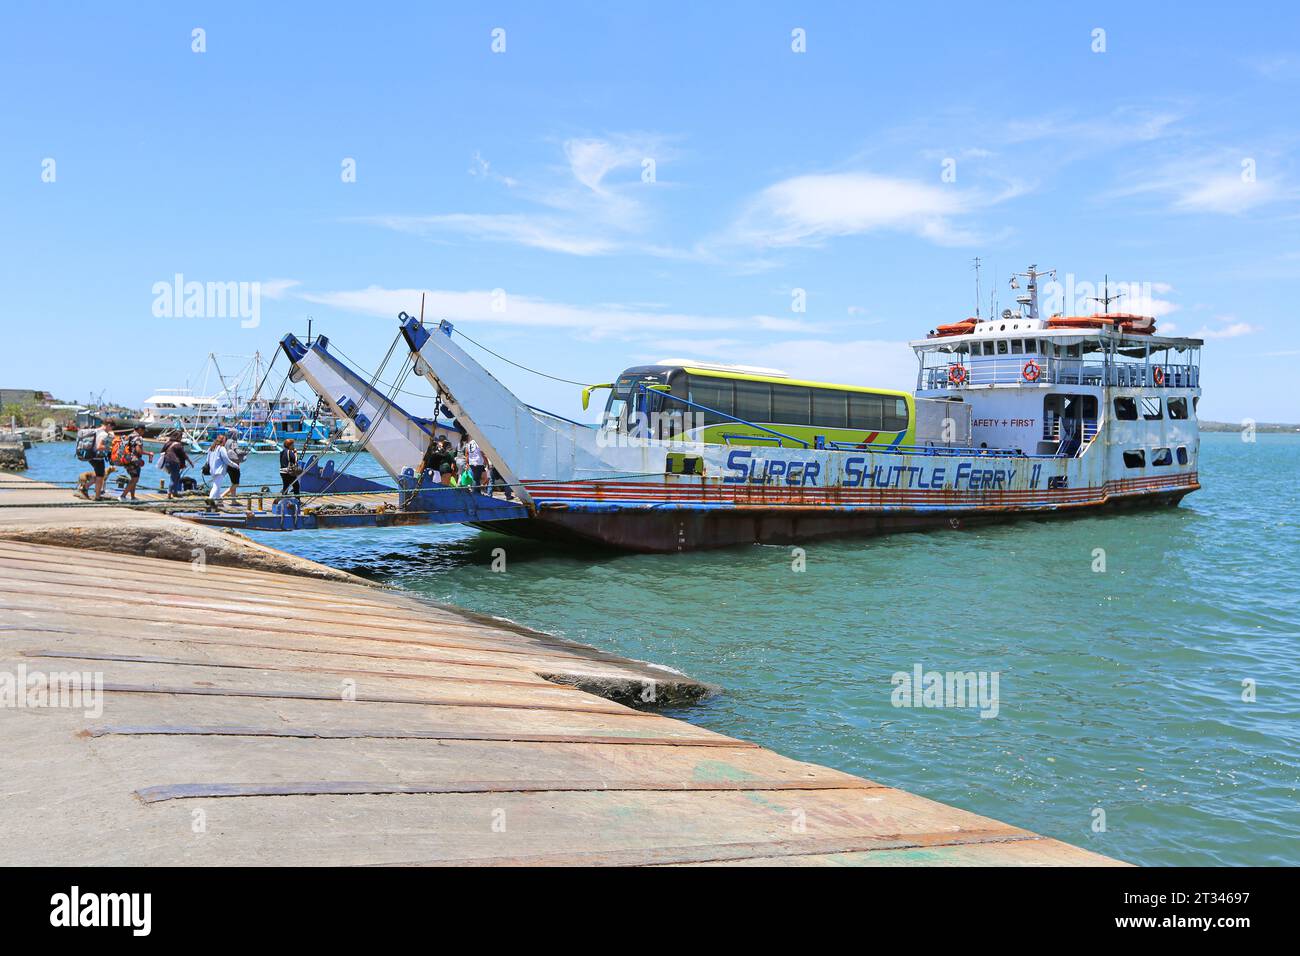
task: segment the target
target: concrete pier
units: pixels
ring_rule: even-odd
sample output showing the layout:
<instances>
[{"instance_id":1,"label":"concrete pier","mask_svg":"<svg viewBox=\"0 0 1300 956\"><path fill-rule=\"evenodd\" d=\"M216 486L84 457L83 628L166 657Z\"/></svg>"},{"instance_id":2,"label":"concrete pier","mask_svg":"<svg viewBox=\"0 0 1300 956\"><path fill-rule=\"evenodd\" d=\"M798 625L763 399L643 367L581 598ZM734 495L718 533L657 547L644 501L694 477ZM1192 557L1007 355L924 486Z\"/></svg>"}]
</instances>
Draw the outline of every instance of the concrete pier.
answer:
<instances>
[{"instance_id":1,"label":"concrete pier","mask_svg":"<svg viewBox=\"0 0 1300 956\"><path fill-rule=\"evenodd\" d=\"M0 692L7 677L11 695L0 708L0 864L663 865L716 864L843 865L1108 865L1114 861L1033 833L842 772L787 758L766 749L655 713L650 705L701 696L714 689L663 668L435 605L344 576L311 572L295 558L281 571L241 565L241 546L228 545L223 564L112 552L132 536L85 532L100 550L38 542L37 523L75 545L74 529L103 519L139 529L160 521L181 527L145 531L159 541L182 531L234 537L132 509L0 509ZM101 690L68 706L30 706L12 698L17 676L86 674Z\"/></svg>"}]
</instances>

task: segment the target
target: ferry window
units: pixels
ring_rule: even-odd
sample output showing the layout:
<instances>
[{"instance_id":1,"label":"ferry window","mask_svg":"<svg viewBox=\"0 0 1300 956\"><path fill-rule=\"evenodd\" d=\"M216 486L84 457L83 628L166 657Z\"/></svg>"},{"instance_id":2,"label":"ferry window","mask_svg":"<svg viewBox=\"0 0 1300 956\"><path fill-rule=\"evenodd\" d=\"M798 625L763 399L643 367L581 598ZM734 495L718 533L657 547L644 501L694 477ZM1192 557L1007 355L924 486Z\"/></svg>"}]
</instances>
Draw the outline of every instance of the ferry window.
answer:
<instances>
[{"instance_id":1,"label":"ferry window","mask_svg":"<svg viewBox=\"0 0 1300 956\"><path fill-rule=\"evenodd\" d=\"M1007 353L1007 340L998 340L996 344L997 346L997 354L1002 355Z\"/></svg>"},{"instance_id":2,"label":"ferry window","mask_svg":"<svg viewBox=\"0 0 1300 956\"><path fill-rule=\"evenodd\" d=\"M868 430L881 430L883 414L883 396L860 393L848 393L850 427L855 429Z\"/></svg>"},{"instance_id":3,"label":"ferry window","mask_svg":"<svg viewBox=\"0 0 1300 956\"><path fill-rule=\"evenodd\" d=\"M906 401L901 398L885 399L885 413L883 427L885 431L902 431L908 428L908 414Z\"/></svg>"},{"instance_id":4,"label":"ferry window","mask_svg":"<svg viewBox=\"0 0 1300 956\"><path fill-rule=\"evenodd\" d=\"M733 381L725 379L714 379L692 376L688 380L688 400L709 409L703 412L706 424L713 424L727 420L714 412L729 416L734 415ZM691 411L701 412L699 408Z\"/></svg>"},{"instance_id":5,"label":"ferry window","mask_svg":"<svg viewBox=\"0 0 1300 956\"><path fill-rule=\"evenodd\" d=\"M1124 465L1128 468L1140 468L1144 466L1145 462L1145 451L1140 450L1125 451L1123 454Z\"/></svg>"},{"instance_id":6,"label":"ferry window","mask_svg":"<svg viewBox=\"0 0 1300 956\"><path fill-rule=\"evenodd\" d=\"M810 389L806 387L773 384L772 389L772 421L778 423L796 425L808 425L810 421Z\"/></svg>"},{"instance_id":7,"label":"ferry window","mask_svg":"<svg viewBox=\"0 0 1300 956\"><path fill-rule=\"evenodd\" d=\"M770 383L735 380L735 413L737 417L747 421L763 423L772 421L771 404L771 388Z\"/></svg>"},{"instance_id":8,"label":"ferry window","mask_svg":"<svg viewBox=\"0 0 1300 956\"><path fill-rule=\"evenodd\" d=\"M1143 419L1148 421L1159 420L1163 418L1160 397L1149 398L1144 396L1141 400Z\"/></svg>"},{"instance_id":9,"label":"ferry window","mask_svg":"<svg viewBox=\"0 0 1300 956\"><path fill-rule=\"evenodd\" d=\"M1180 398L1171 398L1167 400L1168 415L1170 419L1179 420L1186 419L1188 415L1187 403L1186 398L1178 397Z\"/></svg>"},{"instance_id":10,"label":"ferry window","mask_svg":"<svg viewBox=\"0 0 1300 956\"><path fill-rule=\"evenodd\" d=\"M1114 399L1115 416L1118 420L1129 421L1133 421L1137 420L1137 408L1135 399L1131 397L1118 397Z\"/></svg>"},{"instance_id":11,"label":"ferry window","mask_svg":"<svg viewBox=\"0 0 1300 956\"><path fill-rule=\"evenodd\" d=\"M1169 466L1172 462L1172 454L1170 448L1158 448L1153 450L1152 461L1152 466Z\"/></svg>"},{"instance_id":12,"label":"ferry window","mask_svg":"<svg viewBox=\"0 0 1300 956\"><path fill-rule=\"evenodd\" d=\"M1011 354L1023 354L1024 350L1023 345L1023 340L1017 339L1011 341L1010 345L1011 347Z\"/></svg>"},{"instance_id":13,"label":"ferry window","mask_svg":"<svg viewBox=\"0 0 1300 956\"><path fill-rule=\"evenodd\" d=\"M1179 446L1176 451L1177 460L1179 465L1184 465L1188 464L1189 458L1188 451L1185 446Z\"/></svg>"},{"instance_id":14,"label":"ferry window","mask_svg":"<svg viewBox=\"0 0 1300 956\"><path fill-rule=\"evenodd\" d=\"M1067 357L1073 358L1077 358L1081 357L1081 345L1077 343L1066 346L1065 353Z\"/></svg>"},{"instance_id":15,"label":"ferry window","mask_svg":"<svg viewBox=\"0 0 1300 956\"><path fill-rule=\"evenodd\" d=\"M833 428L845 428L847 424L847 393L826 389L812 389L812 425L816 427Z\"/></svg>"}]
</instances>

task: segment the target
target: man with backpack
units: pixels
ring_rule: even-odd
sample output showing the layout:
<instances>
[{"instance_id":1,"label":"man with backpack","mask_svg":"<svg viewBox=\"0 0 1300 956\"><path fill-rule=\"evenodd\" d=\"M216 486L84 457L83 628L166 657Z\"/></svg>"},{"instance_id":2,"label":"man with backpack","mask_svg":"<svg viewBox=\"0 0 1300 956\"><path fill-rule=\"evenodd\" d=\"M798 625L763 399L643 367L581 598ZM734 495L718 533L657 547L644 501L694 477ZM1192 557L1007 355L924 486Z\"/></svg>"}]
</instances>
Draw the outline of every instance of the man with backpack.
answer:
<instances>
[{"instance_id":1,"label":"man with backpack","mask_svg":"<svg viewBox=\"0 0 1300 956\"><path fill-rule=\"evenodd\" d=\"M103 501L107 474L106 467L110 455L113 439L112 422L108 420L103 420L95 431L89 461L95 474L95 492L93 500L98 501Z\"/></svg>"},{"instance_id":2,"label":"man with backpack","mask_svg":"<svg viewBox=\"0 0 1300 956\"><path fill-rule=\"evenodd\" d=\"M181 497L181 471L192 464L188 456L185 445L181 438L181 432L173 430L164 446L162 454L162 463L169 476L168 499L175 499Z\"/></svg>"},{"instance_id":3,"label":"man with backpack","mask_svg":"<svg viewBox=\"0 0 1300 956\"><path fill-rule=\"evenodd\" d=\"M145 426L138 425L127 435L114 440L111 459L114 463L123 465L128 477L128 482L122 493L121 500L137 501L136 491L145 459L144 440Z\"/></svg>"}]
</instances>

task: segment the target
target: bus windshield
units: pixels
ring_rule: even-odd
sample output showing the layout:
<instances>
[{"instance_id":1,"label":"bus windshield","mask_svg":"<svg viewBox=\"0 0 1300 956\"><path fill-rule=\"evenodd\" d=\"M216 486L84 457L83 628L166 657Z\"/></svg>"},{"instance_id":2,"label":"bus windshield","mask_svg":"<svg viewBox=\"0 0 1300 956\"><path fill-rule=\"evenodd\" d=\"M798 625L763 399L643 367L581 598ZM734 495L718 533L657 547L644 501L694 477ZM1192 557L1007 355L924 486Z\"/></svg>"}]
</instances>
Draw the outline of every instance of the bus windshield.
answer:
<instances>
[{"instance_id":1,"label":"bus windshield","mask_svg":"<svg viewBox=\"0 0 1300 956\"><path fill-rule=\"evenodd\" d=\"M640 385L663 385L666 375L646 371L628 370L618 377L613 386L606 407L601 428L606 430L636 433L643 424L633 419L639 412L649 415L661 410L663 403L663 394L655 390L642 391Z\"/></svg>"}]
</instances>

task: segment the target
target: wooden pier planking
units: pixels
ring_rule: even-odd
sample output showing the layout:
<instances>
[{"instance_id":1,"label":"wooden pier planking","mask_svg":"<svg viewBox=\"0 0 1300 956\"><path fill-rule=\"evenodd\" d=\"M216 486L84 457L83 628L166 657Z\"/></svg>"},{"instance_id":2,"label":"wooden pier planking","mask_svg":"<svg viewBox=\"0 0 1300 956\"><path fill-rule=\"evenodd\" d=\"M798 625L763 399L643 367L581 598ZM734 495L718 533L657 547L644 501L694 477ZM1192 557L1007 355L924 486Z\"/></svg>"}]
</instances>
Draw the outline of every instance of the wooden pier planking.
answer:
<instances>
[{"instance_id":1,"label":"wooden pier planking","mask_svg":"<svg viewBox=\"0 0 1300 956\"><path fill-rule=\"evenodd\" d=\"M0 864L681 865L1114 865L1113 860L859 777L787 758L750 743L625 704L642 688L670 687L683 698L710 689L673 672L552 637L477 619L367 584L176 561L0 540L0 673L93 671L105 684L101 716L70 709L0 708L5 799L0 800ZM195 832L195 810L203 810L204 832ZM616 701L574 685L606 689Z\"/></svg>"}]
</instances>

